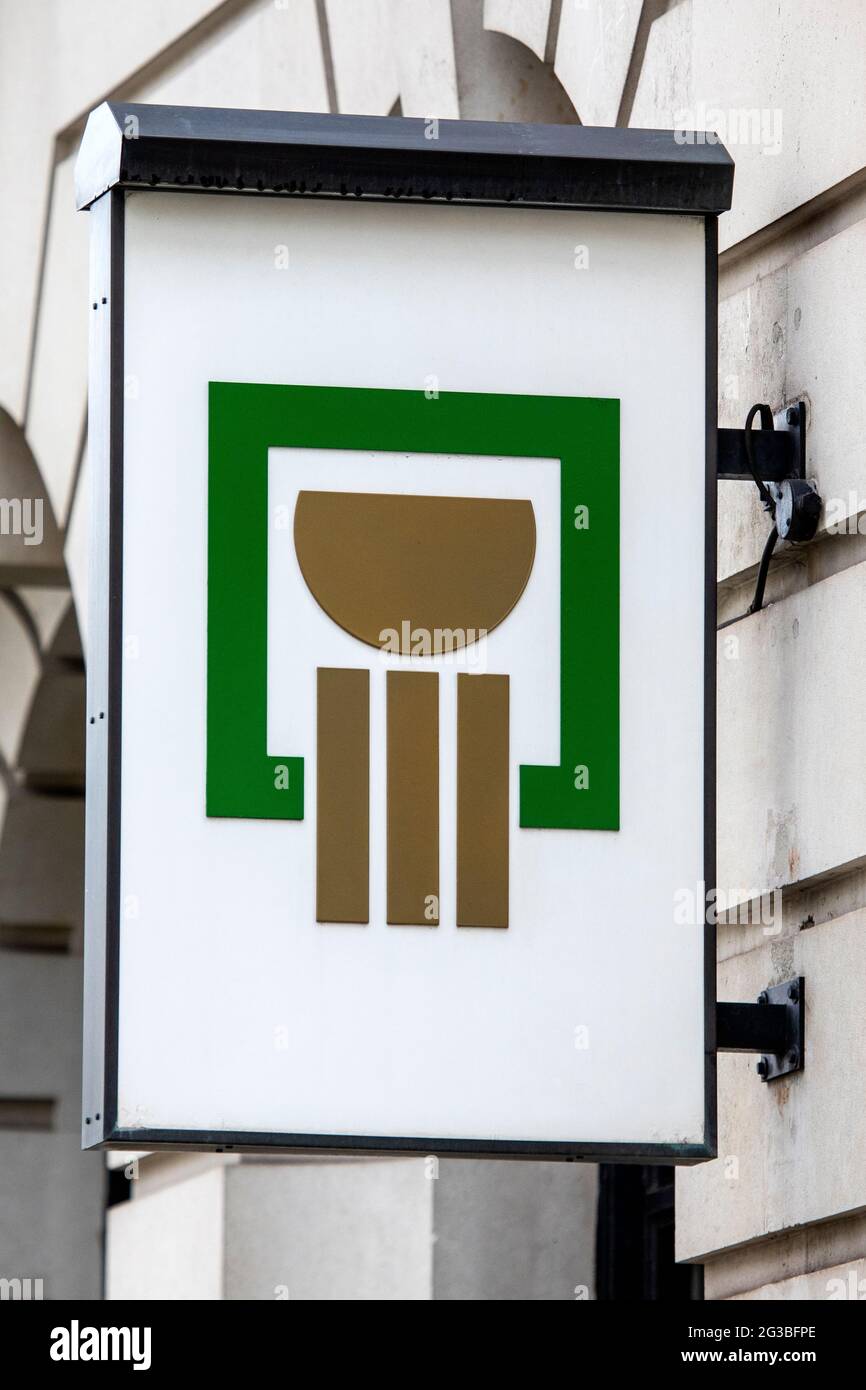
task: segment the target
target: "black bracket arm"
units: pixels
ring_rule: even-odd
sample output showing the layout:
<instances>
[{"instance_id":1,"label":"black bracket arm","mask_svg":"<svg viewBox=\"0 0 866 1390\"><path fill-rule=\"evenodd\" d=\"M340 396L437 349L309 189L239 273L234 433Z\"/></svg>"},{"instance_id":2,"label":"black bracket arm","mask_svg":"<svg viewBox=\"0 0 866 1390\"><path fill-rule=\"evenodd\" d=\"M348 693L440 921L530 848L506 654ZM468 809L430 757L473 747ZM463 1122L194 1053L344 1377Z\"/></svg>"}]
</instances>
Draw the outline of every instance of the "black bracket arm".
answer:
<instances>
[{"instance_id":1,"label":"black bracket arm","mask_svg":"<svg viewBox=\"0 0 866 1390\"><path fill-rule=\"evenodd\" d=\"M805 478L806 456L806 408L804 402L799 402L773 414L768 404L756 404L749 409L744 429L717 428L717 481L741 480L755 482L764 508L774 519L759 566L754 599L747 613L761 610L772 555L778 539L795 543L811 541L817 532L822 503L816 488ZM760 428L753 429L754 418L759 418Z\"/></svg>"},{"instance_id":2,"label":"black bracket arm","mask_svg":"<svg viewBox=\"0 0 866 1390\"><path fill-rule=\"evenodd\" d=\"M760 994L756 1004L719 1002L716 1006L717 1051L753 1052L762 1054L756 1068L762 1081L767 1082L803 1069L805 1033L805 979L801 976L768 988Z\"/></svg>"},{"instance_id":3,"label":"black bracket arm","mask_svg":"<svg viewBox=\"0 0 866 1390\"><path fill-rule=\"evenodd\" d=\"M812 540L816 532L821 510L821 499L813 485L806 480L806 407L804 402L799 402L774 414L766 403L751 408L745 429L719 428L717 432L717 480L722 481L752 481L757 485L766 510L775 518L776 538L796 542ZM752 428L753 416L759 419L761 428Z\"/></svg>"},{"instance_id":4,"label":"black bracket arm","mask_svg":"<svg viewBox=\"0 0 866 1390\"><path fill-rule=\"evenodd\" d=\"M792 479L805 479L806 406L803 401L773 414L768 406L759 407L760 428L753 430L751 442L754 461L759 478L768 483ZM745 431L741 428L718 428L717 475L719 481L730 480L753 481L746 452Z\"/></svg>"}]
</instances>

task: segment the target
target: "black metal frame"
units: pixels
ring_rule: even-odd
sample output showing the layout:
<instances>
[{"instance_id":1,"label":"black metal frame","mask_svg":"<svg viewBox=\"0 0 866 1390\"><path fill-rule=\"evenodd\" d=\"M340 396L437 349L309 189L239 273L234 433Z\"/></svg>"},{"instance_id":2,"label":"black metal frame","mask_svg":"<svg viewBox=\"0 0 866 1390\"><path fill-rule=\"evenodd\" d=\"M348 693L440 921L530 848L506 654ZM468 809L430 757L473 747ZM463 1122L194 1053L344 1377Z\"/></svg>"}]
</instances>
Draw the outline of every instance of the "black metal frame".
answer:
<instances>
[{"instance_id":1,"label":"black metal frame","mask_svg":"<svg viewBox=\"0 0 866 1390\"><path fill-rule=\"evenodd\" d=\"M426 140L423 121L105 104L88 121L76 174L78 201L98 219L102 258L94 292L90 398L92 490L99 503L91 542L95 558L88 659L88 794L83 1147L92 1148L338 1153L427 1154L649 1163L695 1163L716 1156L716 929L708 914L704 920L705 1119L703 1144L535 1142L120 1128L117 1111L119 950L123 476L124 205L126 188L205 189L228 197L232 192L400 198L698 215L705 225L705 418L704 873L707 894L715 887L716 712L717 302L717 215L730 205L734 165L720 144L678 144L673 133L441 121L439 140ZM137 119L137 139L124 139L123 119Z\"/></svg>"},{"instance_id":2,"label":"black metal frame","mask_svg":"<svg viewBox=\"0 0 866 1390\"><path fill-rule=\"evenodd\" d=\"M334 196L471 201L717 215L731 207L734 165L724 146L679 131L330 115L149 105L109 102L96 109L88 120L76 170L77 206L86 207L110 188L155 186Z\"/></svg>"}]
</instances>

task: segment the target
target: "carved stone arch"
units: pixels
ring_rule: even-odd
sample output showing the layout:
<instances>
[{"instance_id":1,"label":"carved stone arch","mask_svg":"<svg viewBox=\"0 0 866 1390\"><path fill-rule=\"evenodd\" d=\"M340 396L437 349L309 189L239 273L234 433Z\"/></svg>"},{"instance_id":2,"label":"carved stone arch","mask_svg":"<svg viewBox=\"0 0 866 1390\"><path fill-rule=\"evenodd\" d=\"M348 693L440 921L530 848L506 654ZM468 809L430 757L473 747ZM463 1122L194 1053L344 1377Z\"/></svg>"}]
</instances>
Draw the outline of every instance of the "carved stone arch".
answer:
<instances>
[{"instance_id":1,"label":"carved stone arch","mask_svg":"<svg viewBox=\"0 0 866 1390\"><path fill-rule=\"evenodd\" d=\"M0 587L7 588L17 584L62 585L66 583L66 569L63 557L62 540L39 468L22 429L5 409L0 405ZM36 528L37 518L39 522L38 538Z\"/></svg>"},{"instance_id":2,"label":"carved stone arch","mask_svg":"<svg viewBox=\"0 0 866 1390\"><path fill-rule=\"evenodd\" d=\"M60 593L50 606L41 601L41 591L32 588L21 593L7 590L0 601L0 622L4 635L3 695L8 696L7 717L14 711L14 726L5 730L3 772L5 794L0 812L0 947L28 950L80 950L83 910L85 676L71 595Z\"/></svg>"},{"instance_id":3,"label":"carved stone arch","mask_svg":"<svg viewBox=\"0 0 866 1390\"><path fill-rule=\"evenodd\" d=\"M578 114L554 71L552 63L542 61L537 54L517 38L484 27L484 0L452 0L451 10L460 118L557 124L580 124Z\"/></svg>"},{"instance_id":4,"label":"carved stone arch","mask_svg":"<svg viewBox=\"0 0 866 1390\"><path fill-rule=\"evenodd\" d=\"M0 668L0 752L3 794L0 798L0 948L79 950L83 900L84 670L63 552L62 537L36 460L20 425L0 406L0 647L4 656Z\"/></svg>"}]
</instances>

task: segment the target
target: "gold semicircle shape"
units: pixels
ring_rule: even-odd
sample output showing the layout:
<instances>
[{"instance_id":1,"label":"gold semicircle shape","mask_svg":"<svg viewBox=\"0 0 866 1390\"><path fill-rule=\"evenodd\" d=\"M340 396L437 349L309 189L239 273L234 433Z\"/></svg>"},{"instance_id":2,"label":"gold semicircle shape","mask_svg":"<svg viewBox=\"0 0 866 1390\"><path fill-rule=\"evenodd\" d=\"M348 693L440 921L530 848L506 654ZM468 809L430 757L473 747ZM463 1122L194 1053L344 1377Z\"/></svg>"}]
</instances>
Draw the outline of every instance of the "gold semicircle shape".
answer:
<instances>
[{"instance_id":1,"label":"gold semicircle shape","mask_svg":"<svg viewBox=\"0 0 866 1390\"><path fill-rule=\"evenodd\" d=\"M294 516L294 543L302 574L315 599L334 622L366 644L396 653L429 655L469 645L501 623L518 602L528 581L535 557L536 531L533 506L529 500L311 491L300 491ZM429 634L432 650L419 652L411 633Z\"/></svg>"}]
</instances>

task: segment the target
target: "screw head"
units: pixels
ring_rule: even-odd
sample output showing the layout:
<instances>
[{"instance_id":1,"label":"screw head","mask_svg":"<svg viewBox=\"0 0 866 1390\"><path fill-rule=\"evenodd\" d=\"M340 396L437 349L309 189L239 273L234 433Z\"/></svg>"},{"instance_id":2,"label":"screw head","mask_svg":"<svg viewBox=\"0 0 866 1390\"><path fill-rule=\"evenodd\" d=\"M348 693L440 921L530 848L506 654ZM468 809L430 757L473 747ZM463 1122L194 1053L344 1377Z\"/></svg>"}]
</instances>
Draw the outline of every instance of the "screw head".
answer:
<instances>
[{"instance_id":1,"label":"screw head","mask_svg":"<svg viewBox=\"0 0 866 1390\"><path fill-rule=\"evenodd\" d=\"M799 1065L799 1049L793 1047L788 1055L788 1059L789 1065L795 1068Z\"/></svg>"},{"instance_id":2,"label":"screw head","mask_svg":"<svg viewBox=\"0 0 866 1390\"><path fill-rule=\"evenodd\" d=\"M792 426L797 422L798 412L794 406L787 409L786 415L787 423Z\"/></svg>"},{"instance_id":3,"label":"screw head","mask_svg":"<svg viewBox=\"0 0 866 1390\"><path fill-rule=\"evenodd\" d=\"M768 1002L769 998L767 991L762 991L758 996L757 1003L765 1006Z\"/></svg>"},{"instance_id":4,"label":"screw head","mask_svg":"<svg viewBox=\"0 0 866 1390\"><path fill-rule=\"evenodd\" d=\"M764 1056L762 1056L756 1065L756 1069L757 1073L762 1079L766 1079L769 1070L768 1059Z\"/></svg>"},{"instance_id":5,"label":"screw head","mask_svg":"<svg viewBox=\"0 0 866 1390\"><path fill-rule=\"evenodd\" d=\"M789 1000L795 1003L799 1001L799 985L795 983L790 985L787 992Z\"/></svg>"}]
</instances>

